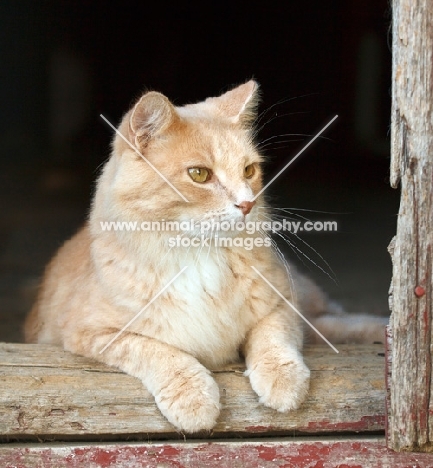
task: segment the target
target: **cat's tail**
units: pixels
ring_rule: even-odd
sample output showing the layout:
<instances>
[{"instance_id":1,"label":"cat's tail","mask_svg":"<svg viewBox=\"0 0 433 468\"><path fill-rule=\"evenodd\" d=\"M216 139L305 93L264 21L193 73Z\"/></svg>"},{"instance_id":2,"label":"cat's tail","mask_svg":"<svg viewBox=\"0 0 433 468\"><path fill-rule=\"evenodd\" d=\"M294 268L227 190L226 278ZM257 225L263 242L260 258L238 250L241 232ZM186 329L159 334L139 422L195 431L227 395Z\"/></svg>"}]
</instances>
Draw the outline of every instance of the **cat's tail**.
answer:
<instances>
[{"instance_id":1,"label":"cat's tail","mask_svg":"<svg viewBox=\"0 0 433 468\"><path fill-rule=\"evenodd\" d=\"M385 328L389 320L387 317L371 315L371 314L345 313L339 314L325 313L313 320L312 323L331 343L336 344L343 343L360 344L385 343ZM305 333L307 343L313 343L318 344L323 342L320 336L311 329Z\"/></svg>"},{"instance_id":2,"label":"cat's tail","mask_svg":"<svg viewBox=\"0 0 433 468\"><path fill-rule=\"evenodd\" d=\"M364 313L354 313L346 312L340 304L330 300L326 294L314 283L308 278L298 273L295 278L295 284L298 295L298 303L302 312L310 323L333 344L349 343L354 344L362 344L385 343L385 328L389 321L388 317L381 316ZM320 344L324 343L323 339L310 327L306 324L305 333L305 342L308 344Z\"/></svg>"}]
</instances>

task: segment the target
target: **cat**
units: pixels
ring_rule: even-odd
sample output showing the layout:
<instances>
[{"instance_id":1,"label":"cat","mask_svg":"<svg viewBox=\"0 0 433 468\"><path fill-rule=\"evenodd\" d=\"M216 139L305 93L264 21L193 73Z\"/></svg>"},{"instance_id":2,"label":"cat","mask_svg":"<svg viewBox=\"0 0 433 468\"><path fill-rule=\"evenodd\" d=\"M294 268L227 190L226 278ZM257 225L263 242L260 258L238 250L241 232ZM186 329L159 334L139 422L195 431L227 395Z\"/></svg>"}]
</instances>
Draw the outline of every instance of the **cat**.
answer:
<instances>
[{"instance_id":1,"label":"cat","mask_svg":"<svg viewBox=\"0 0 433 468\"><path fill-rule=\"evenodd\" d=\"M99 177L88 221L74 237L65 243L47 267L37 300L25 323L25 341L56 344L71 352L96 359L139 378L153 396L161 412L176 429L189 433L213 429L220 411L219 389L208 369L244 358L249 379L261 402L268 407L284 412L299 408L308 393L310 374L302 355L304 335L302 319L293 308L299 308L331 341L342 342L352 326L355 339L360 330L314 283L291 268L291 276L266 242L267 236L258 231L251 235L240 229L222 230L222 224L262 220L267 208L262 191L262 158L255 145L253 127L258 99L258 84L254 81L249 81L219 96L177 108L163 95L153 91L145 93L123 118L113 141L112 153ZM128 222L137 221L174 223L176 230L103 230L102 222ZM365 320L361 330L372 341L383 332L375 320ZM228 245L217 245L221 237L238 241ZM247 238L253 239L254 248L247 248ZM191 229L182 228L182 223L191 224ZM212 222L212 230L201 225Z\"/></svg>"}]
</instances>

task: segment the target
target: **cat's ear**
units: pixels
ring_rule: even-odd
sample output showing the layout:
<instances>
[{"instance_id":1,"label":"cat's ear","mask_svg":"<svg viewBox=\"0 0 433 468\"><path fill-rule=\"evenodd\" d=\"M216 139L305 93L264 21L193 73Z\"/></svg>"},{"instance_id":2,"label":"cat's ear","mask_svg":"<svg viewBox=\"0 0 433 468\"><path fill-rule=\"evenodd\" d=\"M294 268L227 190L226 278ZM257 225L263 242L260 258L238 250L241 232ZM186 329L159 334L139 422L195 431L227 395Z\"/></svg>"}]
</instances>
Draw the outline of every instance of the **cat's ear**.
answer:
<instances>
[{"instance_id":1,"label":"cat's ear","mask_svg":"<svg viewBox=\"0 0 433 468\"><path fill-rule=\"evenodd\" d=\"M165 131L176 121L178 117L173 105L165 96L157 92L152 91L143 95L135 105L130 113L129 120L129 134L131 142L136 146L144 146L148 143L150 139L161 134Z\"/></svg>"},{"instance_id":2,"label":"cat's ear","mask_svg":"<svg viewBox=\"0 0 433 468\"><path fill-rule=\"evenodd\" d=\"M245 125L249 125L256 117L256 111L259 99L258 85L253 79L225 93L218 97L210 98L205 101L208 102L215 106L219 114L234 123L239 123Z\"/></svg>"}]
</instances>

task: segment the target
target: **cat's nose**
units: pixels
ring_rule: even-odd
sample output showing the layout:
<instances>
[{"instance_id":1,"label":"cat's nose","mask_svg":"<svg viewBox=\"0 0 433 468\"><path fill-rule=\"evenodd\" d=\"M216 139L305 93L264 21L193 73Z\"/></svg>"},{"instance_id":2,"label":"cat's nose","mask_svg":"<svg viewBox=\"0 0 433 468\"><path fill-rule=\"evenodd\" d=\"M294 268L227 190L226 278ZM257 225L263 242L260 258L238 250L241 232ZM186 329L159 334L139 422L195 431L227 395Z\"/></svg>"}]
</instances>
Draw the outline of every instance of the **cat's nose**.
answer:
<instances>
[{"instance_id":1,"label":"cat's nose","mask_svg":"<svg viewBox=\"0 0 433 468\"><path fill-rule=\"evenodd\" d=\"M252 209L256 202L254 201L242 201L242 202L236 205L235 206L241 210L244 216L245 216L250 213L251 209Z\"/></svg>"}]
</instances>

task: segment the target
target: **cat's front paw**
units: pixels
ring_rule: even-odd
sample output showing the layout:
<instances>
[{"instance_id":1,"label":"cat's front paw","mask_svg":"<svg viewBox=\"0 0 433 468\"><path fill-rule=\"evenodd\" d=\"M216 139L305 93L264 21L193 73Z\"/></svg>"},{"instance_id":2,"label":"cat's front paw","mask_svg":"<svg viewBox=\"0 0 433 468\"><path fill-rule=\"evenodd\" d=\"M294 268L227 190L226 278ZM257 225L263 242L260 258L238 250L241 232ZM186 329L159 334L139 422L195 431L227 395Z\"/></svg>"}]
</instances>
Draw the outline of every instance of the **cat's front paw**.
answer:
<instances>
[{"instance_id":1,"label":"cat's front paw","mask_svg":"<svg viewBox=\"0 0 433 468\"><path fill-rule=\"evenodd\" d=\"M172 376L165 386L155 395L155 400L160 410L170 423L180 430L190 433L198 432L204 430L211 430L215 425L220 412L219 394L219 390L218 386L207 369L197 362L195 366L185 369L178 369L176 373Z\"/></svg>"},{"instance_id":2,"label":"cat's front paw","mask_svg":"<svg viewBox=\"0 0 433 468\"><path fill-rule=\"evenodd\" d=\"M270 351L264 355L256 362L250 364L248 369L245 374L249 377L253 390L257 393L260 398L260 402L266 406L282 412L293 410L299 408L307 395L309 387L310 372L303 361L302 357L296 352L276 351Z\"/></svg>"}]
</instances>

